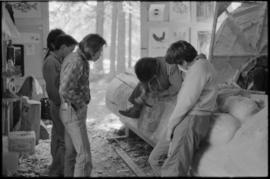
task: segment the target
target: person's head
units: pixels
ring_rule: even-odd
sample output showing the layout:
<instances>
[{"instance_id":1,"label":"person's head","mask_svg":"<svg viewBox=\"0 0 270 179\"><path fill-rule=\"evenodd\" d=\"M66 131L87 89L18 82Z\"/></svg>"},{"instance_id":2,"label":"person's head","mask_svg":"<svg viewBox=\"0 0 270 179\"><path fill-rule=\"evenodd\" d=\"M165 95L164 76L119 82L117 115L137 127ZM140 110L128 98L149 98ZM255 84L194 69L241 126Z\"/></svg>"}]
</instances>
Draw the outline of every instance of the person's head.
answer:
<instances>
[{"instance_id":1,"label":"person's head","mask_svg":"<svg viewBox=\"0 0 270 179\"><path fill-rule=\"evenodd\" d=\"M56 38L55 43L55 50L58 54L59 56L63 58L65 57L74 50L75 46L79 43L71 36L66 34L61 34L63 35L60 35Z\"/></svg>"},{"instance_id":2,"label":"person's head","mask_svg":"<svg viewBox=\"0 0 270 179\"><path fill-rule=\"evenodd\" d=\"M49 50L50 51L54 51L55 49L55 42L57 37L62 34L64 34L66 33L62 30L57 28L52 30L51 30L48 35L47 38L47 47Z\"/></svg>"},{"instance_id":3,"label":"person's head","mask_svg":"<svg viewBox=\"0 0 270 179\"><path fill-rule=\"evenodd\" d=\"M85 36L79 44L79 47L82 52L83 52L87 59L95 62L96 61L99 59L102 53L103 47L106 43L105 39L99 35L97 34L89 34Z\"/></svg>"},{"instance_id":4,"label":"person's head","mask_svg":"<svg viewBox=\"0 0 270 179\"><path fill-rule=\"evenodd\" d=\"M149 57L145 57L138 60L135 65L135 72L137 77L141 82L146 83L147 83L154 78L157 73L157 59L155 58Z\"/></svg>"},{"instance_id":5,"label":"person's head","mask_svg":"<svg viewBox=\"0 0 270 179\"><path fill-rule=\"evenodd\" d=\"M169 64L176 64L182 66L183 66L186 70L189 65L194 60L198 53L197 52L195 48L189 43L183 40L179 40L171 44L169 48L167 50L165 57L166 62Z\"/></svg>"}]
</instances>

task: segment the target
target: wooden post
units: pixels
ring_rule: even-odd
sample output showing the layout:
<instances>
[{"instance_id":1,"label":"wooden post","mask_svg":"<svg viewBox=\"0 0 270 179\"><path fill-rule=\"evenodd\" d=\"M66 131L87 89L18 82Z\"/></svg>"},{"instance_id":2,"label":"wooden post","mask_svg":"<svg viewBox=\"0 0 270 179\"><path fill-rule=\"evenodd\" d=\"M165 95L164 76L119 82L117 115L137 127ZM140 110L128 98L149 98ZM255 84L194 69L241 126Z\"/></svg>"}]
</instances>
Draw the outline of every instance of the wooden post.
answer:
<instances>
[{"instance_id":1,"label":"wooden post","mask_svg":"<svg viewBox=\"0 0 270 179\"><path fill-rule=\"evenodd\" d=\"M213 56L213 47L215 40L216 27L217 23L218 15L217 3L219 2L214 2L215 4L215 11L214 13L213 24L211 38L209 52L209 58L208 58L211 63Z\"/></svg>"}]
</instances>

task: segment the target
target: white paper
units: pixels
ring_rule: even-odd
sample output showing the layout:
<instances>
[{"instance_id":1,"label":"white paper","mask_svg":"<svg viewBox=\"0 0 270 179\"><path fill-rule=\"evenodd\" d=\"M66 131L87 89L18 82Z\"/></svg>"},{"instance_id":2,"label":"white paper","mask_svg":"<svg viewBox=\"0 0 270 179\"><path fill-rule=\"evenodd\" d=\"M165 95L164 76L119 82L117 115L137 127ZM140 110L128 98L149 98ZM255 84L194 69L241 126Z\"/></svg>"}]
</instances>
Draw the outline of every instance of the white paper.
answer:
<instances>
[{"instance_id":1,"label":"white paper","mask_svg":"<svg viewBox=\"0 0 270 179\"><path fill-rule=\"evenodd\" d=\"M30 33L26 32L28 33L21 33L21 39L22 43L36 43L34 44L40 43L40 40L41 38L39 33Z\"/></svg>"},{"instance_id":2,"label":"white paper","mask_svg":"<svg viewBox=\"0 0 270 179\"><path fill-rule=\"evenodd\" d=\"M163 21L164 19L164 14L165 4L151 4L149 10L149 21Z\"/></svg>"},{"instance_id":3,"label":"white paper","mask_svg":"<svg viewBox=\"0 0 270 179\"><path fill-rule=\"evenodd\" d=\"M190 2L188 1L177 1L173 2L170 2L170 21L185 22L189 22L190 20Z\"/></svg>"},{"instance_id":4,"label":"white paper","mask_svg":"<svg viewBox=\"0 0 270 179\"><path fill-rule=\"evenodd\" d=\"M173 28L172 30L171 39L171 43L172 43L179 40L184 40L188 42L190 41L189 38L189 27L180 27L176 28Z\"/></svg>"},{"instance_id":5,"label":"white paper","mask_svg":"<svg viewBox=\"0 0 270 179\"><path fill-rule=\"evenodd\" d=\"M24 45L25 49L25 54L29 56L34 55L35 55L35 45L33 44L26 44Z\"/></svg>"},{"instance_id":6,"label":"white paper","mask_svg":"<svg viewBox=\"0 0 270 179\"><path fill-rule=\"evenodd\" d=\"M198 31L198 52L200 53L204 53L208 58L210 44L211 36L211 32L209 31Z\"/></svg>"},{"instance_id":7,"label":"white paper","mask_svg":"<svg viewBox=\"0 0 270 179\"><path fill-rule=\"evenodd\" d=\"M156 56L164 56L168 48L169 43L169 39L168 28L150 28L149 31L149 55L153 57Z\"/></svg>"}]
</instances>

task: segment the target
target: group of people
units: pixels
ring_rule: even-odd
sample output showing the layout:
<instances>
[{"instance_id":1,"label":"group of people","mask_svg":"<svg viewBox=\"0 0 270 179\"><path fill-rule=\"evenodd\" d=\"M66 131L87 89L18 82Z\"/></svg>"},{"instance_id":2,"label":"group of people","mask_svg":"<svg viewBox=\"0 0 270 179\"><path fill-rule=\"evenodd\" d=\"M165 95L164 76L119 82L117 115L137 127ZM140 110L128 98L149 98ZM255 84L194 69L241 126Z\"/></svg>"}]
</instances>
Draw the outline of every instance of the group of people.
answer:
<instances>
[{"instance_id":1,"label":"group of people","mask_svg":"<svg viewBox=\"0 0 270 179\"><path fill-rule=\"evenodd\" d=\"M150 164L157 176L190 176L192 172L191 167L194 155L200 144L207 135L210 127L210 119L211 113L216 109L217 87L216 71L213 66L204 54L198 54L195 48L190 43L180 40L171 44L166 53L165 57L148 58L148 57L139 59L135 65L135 72L139 82L128 99L134 106L125 110L119 110L119 114L132 118L139 118L143 107L145 106L152 107L148 99L155 98L162 100L177 98L175 107L168 121L167 126L164 127L166 131L157 143L151 153L148 160Z\"/></svg>"},{"instance_id":2,"label":"group of people","mask_svg":"<svg viewBox=\"0 0 270 179\"><path fill-rule=\"evenodd\" d=\"M62 29L52 29L48 35L47 40L47 45L48 51L45 57L42 70L46 85L46 89L50 103L50 111L53 124L51 135L51 147L52 163L49 170L49 175L54 176L77 177L90 176L92 168L92 165L89 139L87 133L86 123L87 111L87 106L91 99L89 84L89 61L97 61L101 55L106 42L99 34L88 34L78 43L73 37L67 34ZM79 46L74 52L74 50L77 45Z\"/></svg>"},{"instance_id":3,"label":"group of people","mask_svg":"<svg viewBox=\"0 0 270 179\"><path fill-rule=\"evenodd\" d=\"M126 110L120 110L119 113L126 116L134 118L139 118L142 109L145 105L151 108L148 99L154 96L161 100L171 99L172 97L177 98L176 106L168 122L164 136L160 139L151 153L149 158L149 162L158 176L185 176L189 175L190 166L192 162L194 154L200 143L206 136L208 132L210 124L210 116L215 107L217 94L216 79L216 73L212 64L208 61L204 55L199 55L193 46L190 43L180 40L170 45L166 53L165 57L145 57L138 60L135 65L135 72L139 82L128 100L134 105ZM75 177L90 176L92 168L90 145L86 127L87 106L91 99L89 84L89 66L88 61L97 61L102 53L103 47L107 42L97 34L90 34L85 36L82 41L78 43L73 37L67 34L60 29L55 29L50 31L47 40L48 51L45 57L43 67L43 74L46 84L46 88L50 104L50 109L53 125L51 139L51 154L53 159L49 172L50 176L68 176ZM78 44L78 49L74 50ZM165 156L166 160L161 159Z\"/></svg>"}]
</instances>

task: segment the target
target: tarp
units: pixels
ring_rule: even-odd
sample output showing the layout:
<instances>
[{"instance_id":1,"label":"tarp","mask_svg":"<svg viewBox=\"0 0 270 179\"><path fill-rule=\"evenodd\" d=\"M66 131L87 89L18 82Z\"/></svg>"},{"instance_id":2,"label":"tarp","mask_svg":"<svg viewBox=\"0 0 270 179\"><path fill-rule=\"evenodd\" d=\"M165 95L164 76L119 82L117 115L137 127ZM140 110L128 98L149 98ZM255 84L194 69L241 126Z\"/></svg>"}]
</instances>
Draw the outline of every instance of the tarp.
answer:
<instances>
[{"instance_id":1,"label":"tarp","mask_svg":"<svg viewBox=\"0 0 270 179\"><path fill-rule=\"evenodd\" d=\"M228 16L221 25L216 34L215 42L213 46L213 63L219 73L218 76L219 82L222 83L233 77L233 76L237 69L238 69L249 60L254 57L267 54L268 44L268 15L267 2L245 2L239 7L228 15Z\"/></svg>"},{"instance_id":2,"label":"tarp","mask_svg":"<svg viewBox=\"0 0 270 179\"><path fill-rule=\"evenodd\" d=\"M20 38L20 34L15 25L11 19L11 18L7 10L4 6L3 4L2 6L2 14L3 12L2 19L2 33L6 34L7 35L12 38Z\"/></svg>"}]
</instances>

